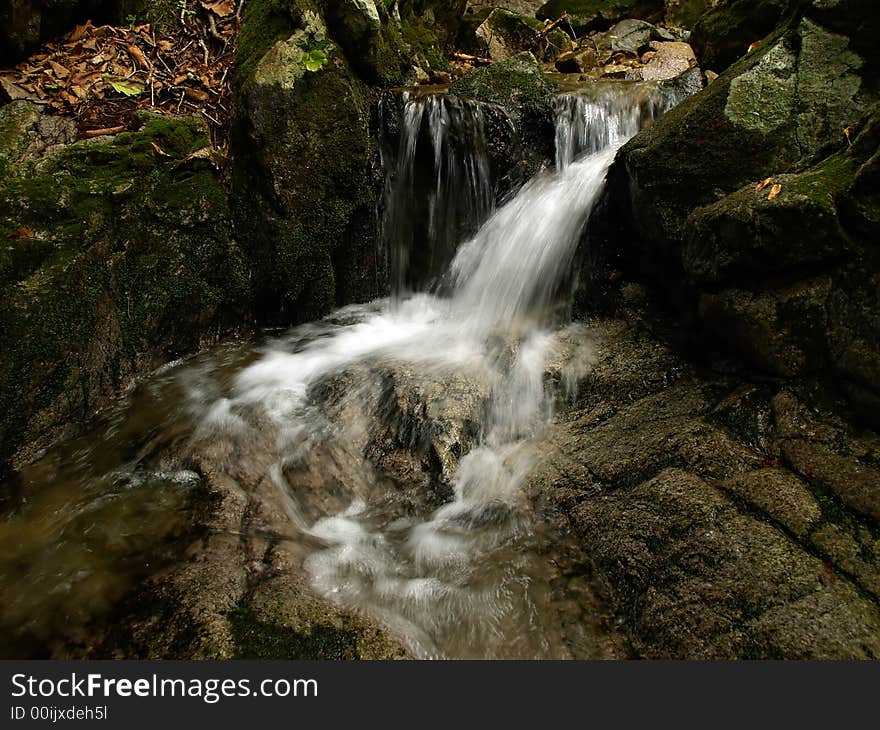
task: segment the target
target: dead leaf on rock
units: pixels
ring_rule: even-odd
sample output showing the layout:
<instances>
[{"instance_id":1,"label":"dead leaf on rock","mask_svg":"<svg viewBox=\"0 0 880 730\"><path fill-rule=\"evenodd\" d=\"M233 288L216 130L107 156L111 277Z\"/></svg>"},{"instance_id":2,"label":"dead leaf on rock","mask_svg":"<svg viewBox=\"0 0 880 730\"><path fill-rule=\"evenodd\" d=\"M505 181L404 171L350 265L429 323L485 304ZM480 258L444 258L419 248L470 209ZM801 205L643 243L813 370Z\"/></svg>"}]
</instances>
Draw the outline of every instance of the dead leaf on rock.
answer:
<instances>
[{"instance_id":1,"label":"dead leaf on rock","mask_svg":"<svg viewBox=\"0 0 880 730\"><path fill-rule=\"evenodd\" d=\"M756 192L760 192L766 188L773 181L774 177L769 177L760 182L756 187Z\"/></svg>"},{"instance_id":2,"label":"dead leaf on rock","mask_svg":"<svg viewBox=\"0 0 880 730\"><path fill-rule=\"evenodd\" d=\"M775 184L771 189L767 199L772 200L776 198L780 193L783 187L779 184Z\"/></svg>"}]
</instances>

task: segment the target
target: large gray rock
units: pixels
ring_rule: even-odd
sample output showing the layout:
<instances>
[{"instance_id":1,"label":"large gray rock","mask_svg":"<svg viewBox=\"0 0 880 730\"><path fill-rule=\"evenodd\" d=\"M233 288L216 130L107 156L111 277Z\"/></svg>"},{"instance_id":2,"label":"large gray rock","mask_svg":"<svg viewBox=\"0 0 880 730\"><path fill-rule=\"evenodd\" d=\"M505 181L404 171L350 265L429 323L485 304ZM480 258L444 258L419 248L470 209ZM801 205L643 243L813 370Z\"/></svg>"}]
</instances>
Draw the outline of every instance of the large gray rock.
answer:
<instances>
[{"instance_id":1,"label":"large gray rock","mask_svg":"<svg viewBox=\"0 0 880 730\"><path fill-rule=\"evenodd\" d=\"M842 377L839 383L867 415L876 401L880 334L873 308L876 298L877 195L871 182L877 174L878 135L876 117L878 98L867 58L857 52L865 29L855 17L848 27L838 19L833 28L823 24L829 17L816 2L701 92L683 102L623 148L610 173L605 205L591 222L591 244L600 249L618 248L612 266L656 281L662 293L701 324L700 337L709 336L722 349L763 370L785 377L835 370ZM844 334L846 318L854 334Z\"/></svg>"},{"instance_id":2,"label":"large gray rock","mask_svg":"<svg viewBox=\"0 0 880 730\"><path fill-rule=\"evenodd\" d=\"M704 381L666 347L644 333L643 321L627 307L628 321L595 321L591 327L596 363L581 385L577 404L557 420L546 439L545 460L532 476L532 491L557 505L590 560L636 656L655 658L875 658L880 650L880 567L876 559L878 543L874 512L880 504L875 455L880 447L876 434L856 431L835 415L815 405L809 408L789 391L774 394L767 386L715 377Z\"/></svg>"}]
</instances>

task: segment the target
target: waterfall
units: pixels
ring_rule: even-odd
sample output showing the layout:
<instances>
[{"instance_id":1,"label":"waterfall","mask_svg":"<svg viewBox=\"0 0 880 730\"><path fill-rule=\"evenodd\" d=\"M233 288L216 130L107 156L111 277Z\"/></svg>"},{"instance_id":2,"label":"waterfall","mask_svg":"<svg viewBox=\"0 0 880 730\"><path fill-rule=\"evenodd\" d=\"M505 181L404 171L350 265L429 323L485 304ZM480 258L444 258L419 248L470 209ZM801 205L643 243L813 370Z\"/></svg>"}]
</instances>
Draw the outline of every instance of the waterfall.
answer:
<instances>
[{"instance_id":1,"label":"waterfall","mask_svg":"<svg viewBox=\"0 0 880 730\"><path fill-rule=\"evenodd\" d=\"M262 570L293 572L292 586L304 586L344 608L367 613L393 630L418 657L553 658L572 656L578 640L563 607L584 599L563 575L577 573L579 549L542 513L528 481L552 447L545 440L556 406L590 367L593 348L586 328L565 321L574 257L616 150L678 98L658 85L619 83L589 87L556 99L556 166L536 176L499 204L499 170L522 167L514 144L499 144L510 122L499 108L444 96L404 95L396 133L390 126L383 154L388 183L382 219L396 279L393 298L341 309L323 320L266 336L258 348L251 342L231 342L154 374L137 388L139 398L119 407L105 433L71 459L92 496L76 509L67 508L71 482L56 480L62 456L40 466L55 484L45 508L74 526L103 524L105 514L117 514L120 534L179 524L189 488L227 483L247 504L247 524L235 525L235 537L255 550L254 581L273 578ZM78 585L83 565L97 565L98 580L110 584L118 561L83 541L78 549L65 539L41 556L37 546L24 550L35 567L25 575L45 624L73 614L53 597L59 584ZM154 482L163 486L160 500L129 486ZM25 561L14 550L6 564L18 581ZM115 498L131 493L135 509L113 507ZM25 603L11 608L18 617L37 611ZM83 583L75 597L94 591L95 581Z\"/></svg>"},{"instance_id":2,"label":"waterfall","mask_svg":"<svg viewBox=\"0 0 880 730\"><path fill-rule=\"evenodd\" d=\"M397 149L382 163L391 173L387 175L382 224L382 239L390 255L392 292L398 296L425 288L446 270L460 241L474 233L494 209L495 186L487 138L487 113L485 105L442 95L421 95L405 91Z\"/></svg>"},{"instance_id":3,"label":"waterfall","mask_svg":"<svg viewBox=\"0 0 880 730\"><path fill-rule=\"evenodd\" d=\"M545 383L546 360L553 353L573 257L617 149L676 100L655 86L619 84L558 97L556 104L557 169L540 173L495 211L485 148L485 126L481 107L443 97L407 97L385 224L396 248L398 272L405 272L420 249L435 257L452 244L455 233L484 221L458 248L448 265L449 288L434 294L426 282L421 293L390 303L346 310L345 317L303 347L278 345L238 376L234 402L264 407L291 441L301 444L304 430L320 443L328 425L314 416L313 385L353 367L377 368L416 383L418 391L457 378L485 384L480 437L457 462L445 453L437 454L452 487L453 499L417 520L375 499L368 484L357 488L343 509L309 524L297 502L295 485L276 473L276 480L301 531L322 546L311 551L304 564L317 590L344 605L368 610L406 638L420 656L470 656L474 646L485 647L473 656L557 656L562 649L552 630L534 632L529 617L541 611L531 585L545 585L546 577L536 541L540 530L523 494L523 485L537 458L533 445L552 415L554 396ZM366 392L375 392L383 375L363 375L346 396L346 403L364 402ZM420 210L411 197L427 181L427 221L406 221ZM356 432L340 421L333 439L356 442ZM466 154L455 137L465 128L473 135L473 148ZM518 556L513 565L499 557L510 551ZM352 457L336 457L334 465Z\"/></svg>"}]
</instances>

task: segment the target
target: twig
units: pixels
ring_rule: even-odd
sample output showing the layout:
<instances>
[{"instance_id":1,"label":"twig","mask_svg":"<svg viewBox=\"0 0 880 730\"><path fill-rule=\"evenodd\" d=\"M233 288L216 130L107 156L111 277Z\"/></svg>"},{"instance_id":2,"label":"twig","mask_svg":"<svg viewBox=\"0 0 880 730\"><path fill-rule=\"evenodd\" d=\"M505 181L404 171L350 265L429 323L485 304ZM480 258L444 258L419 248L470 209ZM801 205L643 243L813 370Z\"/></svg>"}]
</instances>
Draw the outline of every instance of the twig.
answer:
<instances>
[{"instance_id":1,"label":"twig","mask_svg":"<svg viewBox=\"0 0 880 730\"><path fill-rule=\"evenodd\" d=\"M451 55L454 59L466 62L474 63L487 64L487 65L492 63L491 59L453 51Z\"/></svg>"},{"instance_id":2,"label":"twig","mask_svg":"<svg viewBox=\"0 0 880 730\"><path fill-rule=\"evenodd\" d=\"M93 138L101 136L112 135L125 131L125 126L116 126L108 128L89 130L84 131L81 135L85 138Z\"/></svg>"},{"instance_id":3,"label":"twig","mask_svg":"<svg viewBox=\"0 0 880 730\"><path fill-rule=\"evenodd\" d=\"M569 15L566 11L558 19L546 25L542 31L537 36L535 40L538 41L544 39L551 32L561 24L568 19Z\"/></svg>"},{"instance_id":4,"label":"twig","mask_svg":"<svg viewBox=\"0 0 880 730\"><path fill-rule=\"evenodd\" d=\"M209 27L209 34L216 40L225 44L226 40L223 36L219 34L213 13L209 11L208 17Z\"/></svg>"}]
</instances>

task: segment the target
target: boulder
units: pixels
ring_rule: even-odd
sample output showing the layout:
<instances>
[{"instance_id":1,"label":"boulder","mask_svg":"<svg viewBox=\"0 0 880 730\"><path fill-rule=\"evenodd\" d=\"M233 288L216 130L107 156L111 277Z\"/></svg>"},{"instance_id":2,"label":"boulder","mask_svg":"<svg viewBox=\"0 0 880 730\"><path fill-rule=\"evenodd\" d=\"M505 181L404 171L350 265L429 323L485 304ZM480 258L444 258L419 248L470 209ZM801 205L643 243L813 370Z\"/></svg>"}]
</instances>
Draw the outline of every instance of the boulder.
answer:
<instances>
[{"instance_id":1,"label":"boulder","mask_svg":"<svg viewBox=\"0 0 880 730\"><path fill-rule=\"evenodd\" d=\"M539 166L542 159L552 160L554 156L553 142L555 133L553 101L557 88L543 72L539 63L531 53L525 52L505 61L479 69L455 82L449 91L455 95L502 106L519 131L524 147L533 151L534 162Z\"/></svg>"},{"instance_id":2,"label":"boulder","mask_svg":"<svg viewBox=\"0 0 880 730\"><path fill-rule=\"evenodd\" d=\"M670 324L653 309L648 324L636 310L626 308L626 321L594 319L587 329L595 351L592 368L580 383L578 400L550 427L542 460L529 480L529 493L557 505L578 545L584 550L621 629L630 640L633 656L651 658L868 658L880 652L880 568L875 515L880 505L877 434L853 428L822 404L806 403L791 391L777 391L764 379L757 383L711 374L707 379L647 332Z\"/></svg>"},{"instance_id":3,"label":"boulder","mask_svg":"<svg viewBox=\"0 0 880 730\"><path fill-rule=\"evenodd\" d=\"M555 62L555 66L558 71L562 73L582 73L590 71L596 67L599 62L599 57L595 49L591 47L587 47L566 52L560 55Z\"/></svg>"},{"instance_id":4,"label":"boulder","mask_svg":"<svg viewBox=\"0 0 880 730\"><path fill-rule=\"evenodd\" d=\"M672 79L677 77L696 65L697 60L691 47L687 43L679 42L662 42L652 41L650 44L651 54L647 61L646 66L639 71L640 79L647 81L659 81Z\"/></svg>"},{"instance_id":5,"label":"boulder","mask_svg":"<svg viewBox=\"0 0 880 730\"><path fill-rule=\"evenodd\" d=\"M555 29L545 36L541 36L544 25L541 21L498 8L492 11L476 31L476 36L484 45L489 57L496 61L505 61L522 51L533 51L540 61L549 61L571 48L571 42L567 34L561 30Z\"/></svg>"},{"instance_id":6,"label":"boulder","mask_svg":"<svg viewBox=\"0 0 880 730\"><path fill-rule=\"evenodd\" d=\"M246 320L249 298L249 273L244 257L230 235L231 217L226 193L207 152L209 142L206 128L196 119L145 118L141 131L63 146L70 138L25 101L0 108L0 238L4 243L0 256L0 406L5 414L0 430L0 471L29 458L63 431L82 426L90 416L126 385L132 375L188 352Z\"/></svg>"},{"instance_id":7,"label":"boulder","mask_svg":"<svg viewBox=\"0 0 880 730\"><path fill-rule=\"evenodd\" d=\"M832 29L820 23L819 2L787 21L776 33L702 91L668 113L623 148L610 172L606 199L590 223L592 246L610 251L626 240L625 251L616 251L614 268L628 269L656 283L663 296L704 325L700 334L752 366L783 377L836 372L838 386L860 404L876 403L880 334L873 307L877 299L875 242L877 235L878 94L870 78L870 64L855 51L864 30L858 19ZM851 335L844 335L843 321L848 318Z\"/></svg>"},{"instance_id":8,"label":"boulder","mask_svg":"<svg viewBox=\"0 0 880 730\"><path fill-rule=\"evenodd\" d=\"M233 192L236 232L253 264L258 290L257 313L268 322L291 323L319 317L337 305L374 298L383 292L377 252L378 224L374 213L383 185L377 171L378 150L371 132L372 101L370 84L397 85L416 80L415 61L426 79L446 65L437 36L426 28L442 25L433 13L443 8L428 2L408 6L398 17L379 2L328 2L323 14L314 11L306 1L281 6L271 0L256 0L248 5L239 42L235 71L236 107L233 128Z\"/></svg>"},{"instance_id":9,"label":"boulder","mask_svg":"<svg viewBox=\"0 0 880 730\"><path fill-rule=\"evenodd\" d=\"M717 72L721 72L746 53L752 44L764 38L774 30L794 3L790 0L723 0L701 14L693 27L692 43L702 65Z\"/></svg>"},{"instance_id":10,"label":"boulder","mask_svg":"<svg viewBox=\"0 0 880 730\"><path fill-rule=\"evenodd\" d=\"M626 19L613 26L605 35L610 45L610 49L613 53L620 52L636 55L656 36L658 28L644 21L633 19Z\"/></svg>"}]
</instances>

